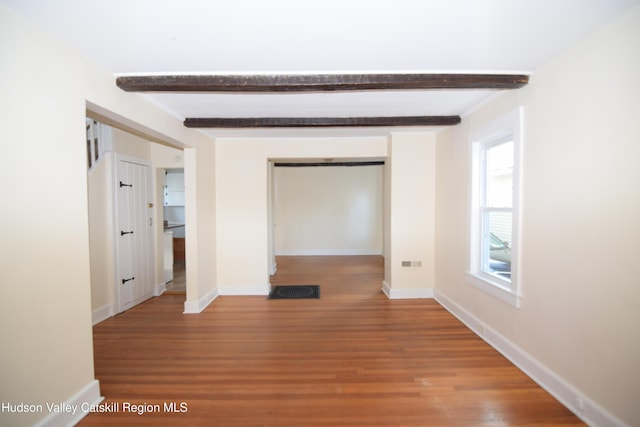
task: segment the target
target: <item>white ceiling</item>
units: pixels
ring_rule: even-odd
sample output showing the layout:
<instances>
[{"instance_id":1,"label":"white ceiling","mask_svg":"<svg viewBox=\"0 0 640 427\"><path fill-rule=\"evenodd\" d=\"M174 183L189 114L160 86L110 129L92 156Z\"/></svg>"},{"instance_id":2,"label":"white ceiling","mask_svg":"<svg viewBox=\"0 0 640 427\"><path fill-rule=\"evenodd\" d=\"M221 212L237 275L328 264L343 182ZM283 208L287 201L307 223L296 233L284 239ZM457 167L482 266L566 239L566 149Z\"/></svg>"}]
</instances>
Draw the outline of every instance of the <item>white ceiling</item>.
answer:
<instances>
[{"instance_id":1,"label":"white ceiling","mask_svg":"<svg viewBox=\"0 0 640 427\"><path fill-rule=\"evenodd\" d=\"M466 72L529 73L576 41L640 0L220 0L0 0L66 40L115 75L152 74L394 72ZM145 95L178 117L234 117L446 115L463 114L493 94L484 90L440 91L386 91L279 94L189 94L166 93Z\"/></svg>"}]
</instances>

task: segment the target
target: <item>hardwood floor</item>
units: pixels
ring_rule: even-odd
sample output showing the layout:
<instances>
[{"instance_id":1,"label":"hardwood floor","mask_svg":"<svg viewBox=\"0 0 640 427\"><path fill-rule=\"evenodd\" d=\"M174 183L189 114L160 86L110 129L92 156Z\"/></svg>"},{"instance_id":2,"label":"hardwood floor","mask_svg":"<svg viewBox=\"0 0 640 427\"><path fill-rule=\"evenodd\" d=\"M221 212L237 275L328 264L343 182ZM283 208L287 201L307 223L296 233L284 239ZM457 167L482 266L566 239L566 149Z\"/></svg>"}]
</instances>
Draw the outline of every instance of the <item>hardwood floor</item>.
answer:
<instances>
[{"instance_id":1,"label":"hardwood floor","mask_svg":"<svg viewBox=\"0 0 640 427\"><path fill-rule=\"evenodd\" d=\"M83 426L129 425L224 426L522 426L583 425L580 420L433 300L388 300L380 290L384 267L381 257L279 257L278 272L272 279L273 284L320 284L321 299L297 300L269 300L264 297L220 297L200 315L182 315L184 296L165 294L94 326L95 373L106 401L102 408L118 409L112 413L91 413L79 424ZM173 413L163 410L173 402L186 411ZM144 405L148 412L139 415L130 405Z\"/></svg>"},{"instance_id":2,"label":"hardwood floor","mask_svg":"<svg viewBox=\"0 0 640 427\"><path fill-rule=\"evenodd\" d=\"M165 295L174 294L180 294L184 297L186 293L186 265L184 261L180 261L175 263L173 267L173 280L166 284L166 288Z\"/></svg>"}]
</instances>

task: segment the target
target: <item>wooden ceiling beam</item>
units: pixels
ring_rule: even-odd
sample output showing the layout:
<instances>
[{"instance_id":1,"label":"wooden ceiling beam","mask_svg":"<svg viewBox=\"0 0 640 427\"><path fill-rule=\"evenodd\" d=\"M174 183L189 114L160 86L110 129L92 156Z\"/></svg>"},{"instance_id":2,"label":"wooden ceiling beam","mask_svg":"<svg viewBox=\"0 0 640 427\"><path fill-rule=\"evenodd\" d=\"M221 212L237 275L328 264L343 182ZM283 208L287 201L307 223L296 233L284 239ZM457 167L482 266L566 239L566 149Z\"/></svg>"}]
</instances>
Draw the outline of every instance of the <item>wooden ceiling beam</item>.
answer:
<instances>
[{"instance_id":1,"label":"wooden ceiling beam","mask_svg":"<svg viewBox=\"0 0 640 427\"><path fill-rule=\"evenodd\" d=\"M291 168L308 167L352 167L375 166L381 166L386 163L383 161L326 161L322 162L275 162L274 165L276 167L287 167Z\"/></svg>"},{"instance_id":2,"label":"wooden ceiling beam","mask_svg":"<svg viewBox=\"0 0 640 427\"><path fill-rule=\"evenodd\" d=\"M184 120L184 126L191 128L310 128L335 127L383 127L414 126L448 126L460 124L461 120L460 116L400 116L398 117L297 117L227 118L188 118Z\"/></svg>"},{"instance_id":3,"label":"wooden ceiling beam","mask_svg":"<svg viewBox=\"0 0 640 427\"><path fill-rule=\"evenodd\" d=\"M528 84L529 76L522 74L449 74L415 73L407 74L389 73L387 74L276 74L254 75L165 75L123 76L116 79L117 86L126 91L135 92L263 92L310 92L333 91L384 90L468 89L516 89Z\"/></svg>"}]
</instances>

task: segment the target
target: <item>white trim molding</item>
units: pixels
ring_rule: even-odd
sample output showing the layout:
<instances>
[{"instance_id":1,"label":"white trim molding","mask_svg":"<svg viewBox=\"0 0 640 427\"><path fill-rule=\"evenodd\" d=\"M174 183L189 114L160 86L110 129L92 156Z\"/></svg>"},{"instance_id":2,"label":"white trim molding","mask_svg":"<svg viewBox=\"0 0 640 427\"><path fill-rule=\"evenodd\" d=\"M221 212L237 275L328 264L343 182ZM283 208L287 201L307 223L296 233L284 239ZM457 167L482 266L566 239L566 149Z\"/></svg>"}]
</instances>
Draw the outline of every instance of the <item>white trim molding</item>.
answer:
<instances>
[{"instance_id":1,"label":"white trim molding","mask_svg":"<svg viewBox=\"0 0 640 427\"><path fill-rule=\"evenodd\" d=\"M229 285L219 285L218 287L220 295L235 296L266 296L270 294L271 288L271 284L267 283L266 285L249 285L245 286Z\"/></svg>"},{"instance_id":2,"label":"white trim molding","mask_svg":"<svg viewBox=\"0 0 640 427\"><path fill-rule=\"evenodd\" d=\"M107 304L92 311L92 325L95 325L113 316L114 314L114 309L112 304Z\"/></svg>"},{"instance_id":3,"label":"white trim molding","mask_svg":"<svg viewBox=\"0 0 640 427\"><path fill-rule=\"evenodd\" d=\"M503 301L516 307L520 305L519 270L519 256L521 227L519 217L521 206L522 149L524 137L524 108L521 106L470 132L471 151L470 164L470 204L470 262L467 282ZM503 278L489 274L489 256L487 252L490 228L488 218L492 214L511 215L511 225L502 231L511 236L510 249L510 278ZM511 190L511 205L505 193L504 200L493 200L488 197L489 186L488 177L488 151L509 143L513 143L513 164Z\"/></svg>"},{"instance_id":4,"label":"white trim molding","mask_svg":"<svg viewBox=\"0 0 640 427\"><path fill-rule=\"evenodd\" d=\"M154 290L154 296L159 296L163 294L166 290L166 284L165 282L161 282L161 283L155 285Z\"/></svg>"},{"instance_id":5,"label":"white trim molding","mask_svg":"<svg viewBox=\"0 0 640 427\"><path fill-rule=\"evenodd\" d=\"M75 414L73 411L50 412L47 416L34 425L37 427L65 427L75 425L83 418L84 418L92 407L94 407L105 399L100 394L99 380L93 380L89 383L73 396L64 402L64 408L76 408Z\"/></svg>"},{"instance_id":6,"label":"white trim molding","mask_svg":"<svg viewBox=\"0 0 640 427\"><path fill-rule=\"evenodd\" d=\"M591 426L606 427L624 427L624 423L608 411L582 393L557 374L496 331L486 325L477 317L466 310L436 289L434 297L438 303L468 327L477 335L504 356L533 380L557 399L583 421Z\"/></svg>"},{"instance_id":7,"label":"white trim molding","mask_svg":"<svg viewBox=\"0 0 640 427\"><path fill-rule=\"evenodd\" d=\"M383 283L382 290L389 299L417 299L434 298L434 288L406 288L402 289L392 288L385 280Z\"/></svg>"},{"instance_id":8,"label":"white trim molding","mask_svg":"<svg viewBox=\"0 0 640 427\"><path fill-rule=\"evenodd\" d=\"M467 272L467 283L471 284L485 292L517 308L520 308L521 299L521 295L503 287L496 281L492 281L491 278L480 276L482 275Z\"/></svg>"},{"instance_id":9,"label":"white trim molding","mask_svg":"<svg viewBox=\"0 0 640 427\"><path fill-rule=\"evenodd\" d=\"M195 301L191 301L189 300L185 301L183 314L196 314L200 313L216 299L219 295L217 287L212 289L206 295Z\"/></svg>"}]
</instances>

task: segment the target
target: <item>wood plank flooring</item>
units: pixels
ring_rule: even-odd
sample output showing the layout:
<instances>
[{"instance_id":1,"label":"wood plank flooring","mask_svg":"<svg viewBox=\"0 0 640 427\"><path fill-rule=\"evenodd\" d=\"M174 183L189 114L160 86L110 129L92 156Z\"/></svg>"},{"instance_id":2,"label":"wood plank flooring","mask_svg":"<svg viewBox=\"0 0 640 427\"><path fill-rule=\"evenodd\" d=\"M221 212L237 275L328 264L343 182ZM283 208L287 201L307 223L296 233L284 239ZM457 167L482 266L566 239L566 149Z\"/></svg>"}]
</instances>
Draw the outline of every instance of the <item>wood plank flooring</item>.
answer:
<instances>
[{"instance_id":1,"label":"wood plank flooring","mask_svg":"<svg viewBox=\"0 0 640 427\"><path fill-rule=\"evenodd\" d=\"M182 315L184 297L172 295L159 296L94 327L95 373L109 409L118 403L117 412L91 413L81 422L81 426L147 425L202 426L583 426L579 419L441 307L433 300L388 300L380 290L383 274L382 257L351 257L281 257L272 284L320 284L321 299L300 300L269 300L264 297L220 297L200 315ZM165 405L173 403L185 412L165 412ZM134 409L149 410L139 415ZM135 409L131 405L148 405Z\"/></svg>"},{"instance_id":2,"label":"wood plank flooring","mask_svg":"<svg viewBox=\"0 0 640 427\"><path fill-rule=\"evenodd\" d=\"M174 263L173 270L173 279L166 284L166 289L164 293L165 295L176 294L182 295L183 299L186 294L186 265L184 261L179 261L181 262Z\"/></svg>"}]
</instances>

